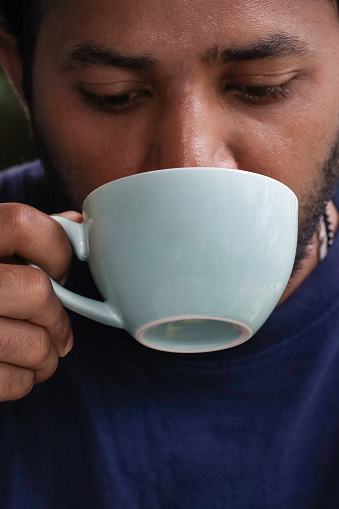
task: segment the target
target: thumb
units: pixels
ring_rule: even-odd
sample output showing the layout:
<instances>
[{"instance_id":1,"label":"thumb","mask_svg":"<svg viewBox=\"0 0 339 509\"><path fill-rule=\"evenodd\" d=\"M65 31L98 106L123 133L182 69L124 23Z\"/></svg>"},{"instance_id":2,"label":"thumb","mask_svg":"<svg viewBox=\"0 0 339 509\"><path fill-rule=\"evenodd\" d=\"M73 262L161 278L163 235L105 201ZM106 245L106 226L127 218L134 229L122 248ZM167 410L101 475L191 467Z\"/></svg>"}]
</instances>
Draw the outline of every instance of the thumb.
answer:
<instances>
[{"instance_id":1,"label":"thumb","mask_svg":"<svg viewBox=\"0 0 339 509\"><path fill-rule=\"evenodd\" d=\"M78 223L82 223L83 221L83 216L79 212L73 211L65 211L65 212L57 214L52 214L56 216L64 217Z\"/></svg>"}]
</instances>

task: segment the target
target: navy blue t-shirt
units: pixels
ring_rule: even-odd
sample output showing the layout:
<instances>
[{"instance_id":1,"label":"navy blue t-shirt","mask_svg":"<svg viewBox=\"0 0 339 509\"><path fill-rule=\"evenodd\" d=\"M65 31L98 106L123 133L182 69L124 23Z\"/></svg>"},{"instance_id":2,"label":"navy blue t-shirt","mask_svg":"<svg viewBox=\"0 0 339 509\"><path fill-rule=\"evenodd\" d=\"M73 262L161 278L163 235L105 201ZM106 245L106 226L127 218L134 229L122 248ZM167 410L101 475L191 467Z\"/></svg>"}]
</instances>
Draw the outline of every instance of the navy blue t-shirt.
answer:
<instances>
[{"instance_id":1,"label":"navy blue t-shirt","mask_svg":"<svg viewBox=\"0 0 339 509\"><path fill-rule=\"evenodd\" d=\"M36 387L21 401L0 403L0 509L275 509L330 509L339 507L339 241L324 260L290 299L277 309L258 333L244 345L228 350L207 354L173 354L154 351L141 345L123 331L101 325L71 313L75 339L74 349L61 363L52 378ZM46 202L46 182L39 164L0 175L0 201L22 201L43 209ZM85 264L74 261L67 286L84 295L96 294Z\"/></svg>"}]
</instances>

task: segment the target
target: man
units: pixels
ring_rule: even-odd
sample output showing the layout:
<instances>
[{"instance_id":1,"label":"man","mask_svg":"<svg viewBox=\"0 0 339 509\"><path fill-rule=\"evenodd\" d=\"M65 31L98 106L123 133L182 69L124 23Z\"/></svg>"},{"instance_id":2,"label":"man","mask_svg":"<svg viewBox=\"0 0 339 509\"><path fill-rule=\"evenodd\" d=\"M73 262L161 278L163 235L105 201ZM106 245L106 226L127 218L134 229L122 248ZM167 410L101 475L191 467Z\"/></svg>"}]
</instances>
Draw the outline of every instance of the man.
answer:
<instances>
[{"instance_id":1,"label":"man","mask_svg":"<svg viewBox=\"0 0 339 509\"><path fill-rule=\"evenodd\" d=\"M336 390L339 380L339 297L338 244L325 252L339 221L332 199L338 177L339 87L339 30L338 5L330 0L191 0L67 0L1 0L0 58L26 106L46 175L39 162L3 173L0 182L1 202L0 211L0 400L0 497L2 509L61 508L243 508L333 508L338 506L339 403ZM280 304L260 331L241 347L209 354L180 355L157 352L141 346L126 333L66 313L54 293L47 274L65 284L80 293L92 296L95 292L85 266L71 260L71 248L60 226L45 214L74 209L65 215L79 222L82 199L91 191L109 181L139 172L182 166L219 166L258 172L282 181L296 193L300 205L298 250L294 272ZM43 268L46 273L20 263L24 258Z\"/></svg>"}]
</instances>

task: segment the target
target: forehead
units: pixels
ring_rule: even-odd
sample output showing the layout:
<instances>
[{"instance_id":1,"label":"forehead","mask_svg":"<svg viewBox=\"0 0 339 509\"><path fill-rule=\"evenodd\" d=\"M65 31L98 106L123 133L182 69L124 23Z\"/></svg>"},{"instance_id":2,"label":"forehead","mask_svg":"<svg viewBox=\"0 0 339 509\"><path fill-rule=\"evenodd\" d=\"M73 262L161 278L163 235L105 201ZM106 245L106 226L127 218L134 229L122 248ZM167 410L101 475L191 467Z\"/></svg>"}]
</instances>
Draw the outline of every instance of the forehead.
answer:
<instances>
[{"instance_id":1,"label":"forehead","mask_svg":"<svg viewBox=\"0 0 339 509\"><path fill-rule=\"evenodd\" d=\"M76 45L80 42L93 42L108 46L114 45L114 49L125 51L138 49L140 53L154 50L159 53L174 50L180 52L187 52L219 45L246 44L270 35L283 32L311 43L327 35L330 31L339 28L336 3L330 0L141 0L58 0L50 3L44 17L41 30L47 38L60 50Z\"/></svg>"}]
</instances>

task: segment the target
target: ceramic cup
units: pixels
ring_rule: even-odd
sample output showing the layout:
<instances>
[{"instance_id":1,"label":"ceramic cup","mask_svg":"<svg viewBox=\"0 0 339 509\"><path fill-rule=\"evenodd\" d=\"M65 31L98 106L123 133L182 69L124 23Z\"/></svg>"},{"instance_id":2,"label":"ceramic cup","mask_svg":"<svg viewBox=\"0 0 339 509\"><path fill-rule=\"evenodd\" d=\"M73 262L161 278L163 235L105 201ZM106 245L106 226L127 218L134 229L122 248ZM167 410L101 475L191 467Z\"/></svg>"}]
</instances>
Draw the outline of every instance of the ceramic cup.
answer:
<instances>
[{"instance_id":1,"label":"ceramic cup","mask_svg":"<svg viewBox=\"0 0 339 509\"><path fill-rule=\"evenodd\" d=\"M63 226L79 258L88 262L95 282L104 299L103 303L74 294L53 282L56 293L65 307L105 324L125 329L141 343L157 350L186 353L210 352L236 346L248 340L263 324L276 306L288 282L294 262L296 249L298 204L295 194L280 182L256 173L220 168L179 168L147 172L127 177L105 184L91 193L85 200L83 206L83 223L79 224L63 218L55 217Z\"/></svg>"}]
</instances>

